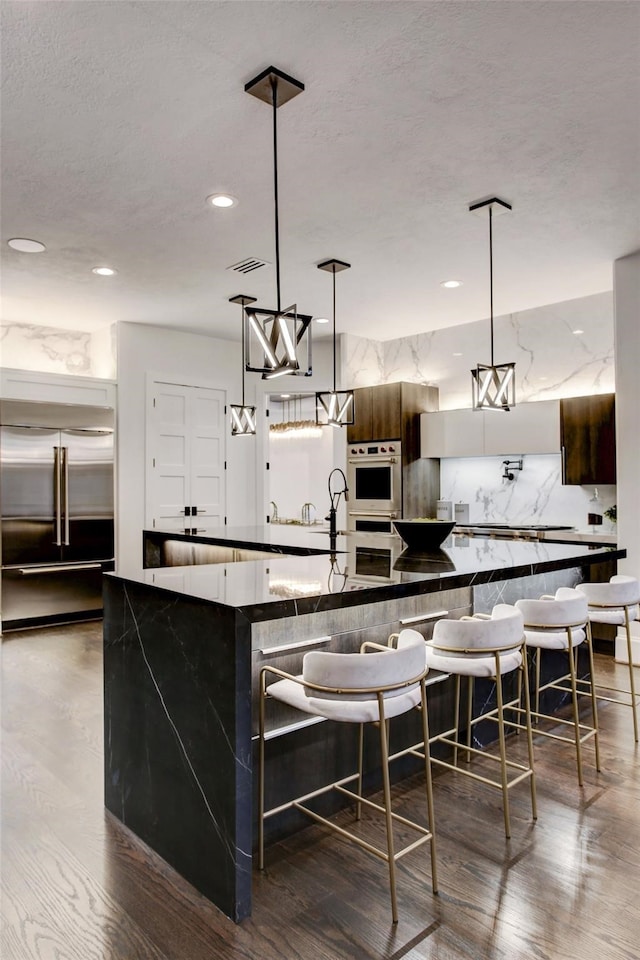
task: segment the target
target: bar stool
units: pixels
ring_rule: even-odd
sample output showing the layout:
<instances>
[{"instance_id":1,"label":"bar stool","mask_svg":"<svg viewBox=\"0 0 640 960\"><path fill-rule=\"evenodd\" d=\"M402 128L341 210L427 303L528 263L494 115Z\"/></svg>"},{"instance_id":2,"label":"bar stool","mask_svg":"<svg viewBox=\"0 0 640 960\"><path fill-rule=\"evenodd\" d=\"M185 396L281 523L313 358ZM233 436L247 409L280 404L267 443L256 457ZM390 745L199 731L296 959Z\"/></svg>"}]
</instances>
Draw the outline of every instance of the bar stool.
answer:
<instances>
[{"instance_id":1,"label":"bar stool","mask_svg":"<svg viewBox=\"0 0 640 960\"><path fill-rule=\"evenodd\" d=\"M261 670L259 732L259 869L264 868L264 820L291 807L302 811L386 862L388 866L393 923L398 921L395 863L405 854L426 842L430 842L433 894L437 893L437 878L432 786L429 751L424 750L428 828L392 811L389 770L388 720L421 706L423 740L428 746L429 738L425 680L428 669L425 664L424 640L416 630L403 630L401 649L394 649L370 642L363 644L360 653L351 654L314 651L303 656L302 676L293 676L269 665ZM359 724L359 772L273 808L265 810L265 704L270 697L310 714L339 722ZM386 829L386 850L382 850L320 815L307 806L308 801L333 789L354 800L356 805L356 819L360 819L361 804L384 814ZM383 792L383 805L375 803L362 795L363 732L366 722L379 725ZM393 828L394 820L417 831L421 836L398 851L394 848ZM354 780L358 782L356 793L345 786ZM268 686L266 682L270 673L280 678Z\"/></svg>"},{"instance_id":2,"label":"bar stool","mask_svg":"<svg viewBox=\"0 0 640 960\"><path fill-rule=\"evenodd\" d=\"M441 619L435 623L432 640L425 644L427 666L456 676L455 723L452 728L432 738L432 742L445 743L453 748L453 762L432 757L432 762L449 768L502 791L505 835L510 838L509 790L519 782L529 778L533 819L537 819L537 810L529 695L522 614L511 605L499 604L494 607L491 615L477 614L457 620ZM516 671L519 677L518 689L524 689L525 725L527 732L528 766L507 758L505 728L511 724L504 718L503 677ZM500 780L495 780L458 765L460 690L462 676L468 677L467 743L464 749L468 759L473 754L482 756L500 764ZM496 681L497 708L482 713L474 718L472 714L474 680L481 677L492 678ZM471 747L471 729L482 720L493 720L498 726L499 756Z\"/></svg>"},{"instance_id":3,"label":"bar stool","mask_svg":"<svg viewBox=\"0 0 640 960\"><path fill-rule=\"evenodd\" d=\"M615 575L606 583L581 583L575 588L586 596L588 604L589 620L593 622L610 624L625 627L626 635L630 689L626 690L597 683L596 689L625 694L631 700L627 702L595 692L598 699L631 707L633 717L634 739L638 742L637 693L636 695L632 649L631 621L640 619L640 582L636 578L625 575Z\"/></svg>"},{"instance_id":4,"label":"bar stool","mask_svg":"<svg viewBox=\"0 0 640 960\"><path fill-rule=\"evenodd\" d=\"M600 772L600 762L598 736L597 706L593 682L594 670L590 627L586 597L575 588L560 587L553 596L544 595L539 599L520 599L514 605L523 614L526 646L535 650L535 708L531 714L537 719L551 719L556 724L565 724L573 727L572 736L564 736L547 730L537 729L536 734L575 745L578 781L583 787L582 756L582 742L594 738L596 769ZM571 693L572 703L572 720L540 712L540 694L549 688ZM567 652L569 672L560 677L541 685L540 680L542 650L562 650ZM587 689L579 689L576 672L576 650L585 640L588 648L590 675L590 681L582 680ZM589 695L591 702L592 726L580 722L578 700L579 695Z\"/></svg>"}]
</instances>

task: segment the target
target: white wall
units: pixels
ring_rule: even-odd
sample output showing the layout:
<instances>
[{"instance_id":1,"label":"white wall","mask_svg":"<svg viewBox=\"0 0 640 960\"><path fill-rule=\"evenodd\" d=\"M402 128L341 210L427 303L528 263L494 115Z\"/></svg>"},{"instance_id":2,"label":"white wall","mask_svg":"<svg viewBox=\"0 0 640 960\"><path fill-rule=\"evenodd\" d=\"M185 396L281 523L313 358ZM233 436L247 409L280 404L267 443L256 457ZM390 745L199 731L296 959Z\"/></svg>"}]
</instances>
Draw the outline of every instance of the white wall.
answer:
<instances>
[{"instance_id":1,"label":"white wall","mask_svg":"<svg viewBox=\"0 0 640 960\"><path fill-rule=\"evenodd\" d=\"M472 458L449 458L441 460L441 499L470 503L470 523L492 522L506 522L512 524L559 524L573 526L581 532L591 532L593 528L587 524L587 513L602 513L616 502L616 486L598 486L599 505L590 502L595 490L592 486L563 486L561 480L561 458L559 454L523 456L523 471L513 471L515 480L511 481L502 480L503 460L508 456ZM597 533L614 533L616 527L605 518ZM513 454L513 459L520 459L520 454Z\"/></svg>"},{"instance_id":2,"label":"white wall","mask_svg":"<svg viewBox=\"0 0 640 960\"><path fill-rule=\"evenodd\" d=\"M611 293L607 292L495 318L495 358L497 363L514 361L516 365L516 402L614 392L613 302ZM396 381L424 382L438 386L441 410L471 407L471 370L478 362L489 363L489 319L409 337L379 342L343 334L344 359L343 379L348 388ZM573 333L577 328L584 331L579 336Z\"/></svg>"},{"instance_id":3,"label":"white wall","mask_svg":"<svg viewBox=\"0 0 640 960\"><path fill-rule=\"evenodd\" d=\"M619 562L619 571L640 578L640 328L640 250L629 256L618 260L614 264L616 372L617 489L618 493L618 542L628 553L627 559Z\"/></svg>"},{"instance_id":4,"label":"white wall","mask_svg":"<svg viewBox=\"0 0 640 960\"><path fill-rule=\"evenodd\" d=\"M116 457L117 461L116 554L118 570L126 576L140 566L142 558L142 531L144 522L146 381L147 374L173 382L226 390L227 403L241 401L241 343L218 340L154 326L123 323L118 325L118 393ZM229 526L250 525L256 522L256 488L255 481L256 437L232 437L227 435L227 513ZM253 402L255 391L253 380L247 379L245 394L247 402Z\"/></svg>"},{"instance_id":5,"label":"white wall","mask_svg":"<svg viewBox=\"0 0 640 960\"><path fill-rule=\"evenodd\" d=\"M269 474L270 498L276 503L280 519L288 518L301 519L301 508L307 500L314 504L316 520L324 519L330 506L327 484L328 475L335 465L333 441L335 433L340 432L344 442L344 432L329 428L323 428L319 437L296 437L270 433L269 446L270 469ZM302 399L295 413L291 413L290 419L315 420L315 397ZM271 424L290 417L288 413L282 410L282 405L271 403Z\"/></svg>"},{"instance_id":6,"label":"white wall","mask_svg":"<svg viewBox=\"0 0 640 960\"><path fill-rule=\"evenodd\" d=\"M271 407L271 415L257 439L257 464L256 471L257 497L259 505L258 522L263 522L271 512L270 501L276 500L280 517L299 518L302 504L308 500L316 504L318 517L326 515L330 505L327 488L328 473L335 467L346 468L346 429L324 428L322 440L304 441L305 457L290 451L291 440L270 441L267 424L280 416L279 408ZM266 411L268 395L278 393L312 393L332 389L333 365L332 339L313 340L312 377L283 377L273 381L255 379L255 386L258 408ZM341 501L338 513L338 525L343 529L346 522L346 515ZM315 411L307 404L308 419L315 419ZM340 345L338 345L336 367L340 370ZM338 378L337 389L343 386ZM265 468L267 462L271 465L268 472ZM297 452L299 441L294 441ZM302 494L306 486L309 492Z\"/></svg>"}]
</instances>

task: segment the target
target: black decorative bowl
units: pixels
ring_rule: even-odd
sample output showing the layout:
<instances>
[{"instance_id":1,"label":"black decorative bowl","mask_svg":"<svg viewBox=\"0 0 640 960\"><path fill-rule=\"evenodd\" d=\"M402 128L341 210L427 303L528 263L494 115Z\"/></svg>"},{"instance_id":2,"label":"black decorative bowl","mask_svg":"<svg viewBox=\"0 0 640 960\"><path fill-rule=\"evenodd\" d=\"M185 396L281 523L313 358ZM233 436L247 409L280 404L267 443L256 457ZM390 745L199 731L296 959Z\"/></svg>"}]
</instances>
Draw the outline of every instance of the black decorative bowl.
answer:
<instances>
[{"instance_id":1,"label":"black decorative bowl","mask_svg":"<svg viewBox=\"0 0 640 960\"><path fill-rule=\"evenodd\" d=\"M414 550L409 548L405 549L397 558L394 564L394 570L406 573L427 574L438 574L455 571L456 568L449 555L443 549L436 547L427 552Z\"/></svg>"},{"instance_id":2,"label":"black decorative bowl","mask_svg":"<svg viewBox=\"0 0 640 960\"><path fill-rule=\"evenodd\" d=\"M416 519L412 520L397 520L393 521L395 529L410 549L425 552L440 546L453 529L455 521L423 520Z\"/></svg>"}]
</instances>

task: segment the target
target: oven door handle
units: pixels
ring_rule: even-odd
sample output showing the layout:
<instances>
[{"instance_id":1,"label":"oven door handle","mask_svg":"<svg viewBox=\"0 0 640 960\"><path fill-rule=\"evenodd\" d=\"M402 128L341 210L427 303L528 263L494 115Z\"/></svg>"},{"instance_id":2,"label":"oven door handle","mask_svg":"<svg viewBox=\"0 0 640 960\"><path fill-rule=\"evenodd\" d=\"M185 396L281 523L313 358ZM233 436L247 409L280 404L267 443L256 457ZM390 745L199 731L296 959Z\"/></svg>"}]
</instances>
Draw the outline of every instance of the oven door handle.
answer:
<instances>
[{"instance_id":1,"label":"oven door handle","mask_svg":"<svg viewBox=\"0 0 640 960\"><path fill-rule=\"evenodd\" d=\"M349 516L356 517L370 517L374 519L382 518L398 519L398 511L375 511L371 510L367 511L355 511L349 510Z\"/></svg>"},{"instance_id":2,"label":"oven door handle","mask_svg":"<svg viewBox=\"0 0 640 960\"><path fill-rule=\"evenodd\" d=\"M365 466L372 463L378 464L383 463L395 464L399 462L398 457L384 457L372 456L365 459L353 458L349 458L347 462L351 465L360 466Z\"/></svg>"}]
</instances>

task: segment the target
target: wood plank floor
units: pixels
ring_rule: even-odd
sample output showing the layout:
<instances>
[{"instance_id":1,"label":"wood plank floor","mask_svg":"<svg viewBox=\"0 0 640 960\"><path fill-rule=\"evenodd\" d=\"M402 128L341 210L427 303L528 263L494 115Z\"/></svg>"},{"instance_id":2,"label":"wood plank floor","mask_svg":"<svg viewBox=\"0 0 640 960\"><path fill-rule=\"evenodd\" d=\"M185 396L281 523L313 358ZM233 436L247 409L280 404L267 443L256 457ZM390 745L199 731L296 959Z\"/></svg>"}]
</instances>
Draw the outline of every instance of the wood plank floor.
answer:
<instances>
[{"instance_id":1,"label":"wood plank floor","mask_svg":"<svg viewBox=\"0 0 640 960\"><path fill-rule=\"evenodd\" d=\"M500 795L445 771L435 782L440 896L431 895L427 847L408 855L399 866L400 921L395 928L390 921L385 866L315 826L268 852L268 870L254 878L254 916L236 927L104 811L102 797L102 711L101 624L93 623L6 634L2 647L2 959L7 960L379 960L638 960L640 953L640 762L632 737L630 711L604 703L600 708L603 773L595 773L592 745L585 746L586 783L582 790L577 786L572 748L540 738L536 742L539 818L535 826L530 821L527 785L512 791L512 840L504 841ZM414 810L423 798L419 778L399 787L398 809ZM626 669L599 655L597 670L625 679Z\"/></svg>"}]
</instances>

